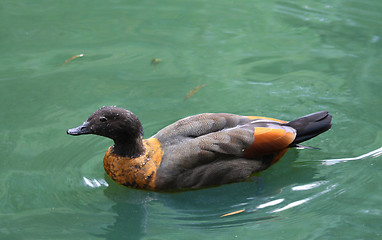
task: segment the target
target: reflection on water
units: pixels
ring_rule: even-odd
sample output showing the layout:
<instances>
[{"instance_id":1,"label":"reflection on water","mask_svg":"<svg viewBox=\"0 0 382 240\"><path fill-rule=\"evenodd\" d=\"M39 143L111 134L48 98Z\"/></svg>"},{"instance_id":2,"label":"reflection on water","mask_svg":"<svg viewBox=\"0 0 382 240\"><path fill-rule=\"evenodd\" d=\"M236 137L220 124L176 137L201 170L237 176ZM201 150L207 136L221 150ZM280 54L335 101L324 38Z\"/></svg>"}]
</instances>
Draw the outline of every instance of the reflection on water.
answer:
<instances>
[{"instance_id":1,"label":"reflection on water","mask_svg":"<svg viewBox=\"0 0 382 240\"><path fill-rule=\"evenodd\" d=\"M334 196L344 194L344 190L338 184L316 176L316 165L312 167L303 165L295 167L293 161L296 157L297 151L292 151L278 165L277 170L272 168L268 171L258 176L253 177L252 181L205 189L178 193L157 193L125 188L114 183L105 175L107 183L100 180L84 178L84 182L90 187L99 187L103 189L106 197L113 201L111 209L115 215L114 220L105 229L104 234L93 234L97 236L112 239L125 234L130 236L134 239L140 239L150 234L177 231L188 231L192 234L200 230L214 230L266 224L277 222L288 222L288 218L282 213L295 209L299 211L319 204L316 217L322 214L323 209L328 208L332 210L333 206L321 206L324 201ZM223 217L221 215L239 210L243 210L240 214ZM368 211L362 211L366 214L372 214Z\"/></svg>"},{"instance_id":2,"label":"reflection on water","mask_svg":"<svg viewBox=\"0 0 382 240\"><path fill-rule=\"evenodd\" d=\"M224 229L276 221L284 218L279 213L325 194L332 189L325 180L313 179L315 169L307 166L302 166L293 170L292 163L296 156L297 151L291 151L278 166L286 170L275 172L271 170L266 174L253 177L252 181L199 190L176 193L160 193L129 189L115 184L106 176L109 185L104 192L107 197L113 201L112 211L116 214L115 222L106 228L105 238L112 239L122 233L129 234L134 233L133 237L142 237L149 233L158 224L164 224L163 228L169 231L176 229L210 229ZM223 214L235 211L245 209L242 213L221 218ZM293 196L289 194L294 191L304 193Z\"/></svg>"},{"instance_id":3,"label":"reflection on water","mask_svg":"<svg viewBox=\"0 0 382 240\"><path fill-rule=\"evenodd\" d=\"M374 158L378 157L382 155L382 147L375 150L365 154L358 156L359 157L348 158L334 159L322 160L323 164L327 165L331 165L343 162L358 160L360 160L371 157Z\"/></svg>"},{"instance_id":4,"label":"reflection on water","mask_svg":"<svg viewBox=\"0 0 382 240\"><path fill-rule=\"evenodd\" d=\"M326 193L332 190L337 186L333 185L326 188L326 189L313 195L313 196L290 203L283 207L275 210L272 211L274 212L279 212L298 206L304 204L309 201ZM318 186L321 184L311 183L313 184L308 184L311 186ZM301 189L301 187L306 187L304 186L297 186L297 188ZM292 190L295 190L296 187L293 187Z\"/></svg>"},{"instance_id":5,"label":"reflection on water","mask_svg":"<svg viewBox=\"0 0 382 240\"><path fill-rule=\"evenodd\" d=\"M92 188L104 186L108 187L109 186L107 182L103 179L89 179L85 177L83 177L83 180L86 185Z\"/></svg>"}]
</instances>

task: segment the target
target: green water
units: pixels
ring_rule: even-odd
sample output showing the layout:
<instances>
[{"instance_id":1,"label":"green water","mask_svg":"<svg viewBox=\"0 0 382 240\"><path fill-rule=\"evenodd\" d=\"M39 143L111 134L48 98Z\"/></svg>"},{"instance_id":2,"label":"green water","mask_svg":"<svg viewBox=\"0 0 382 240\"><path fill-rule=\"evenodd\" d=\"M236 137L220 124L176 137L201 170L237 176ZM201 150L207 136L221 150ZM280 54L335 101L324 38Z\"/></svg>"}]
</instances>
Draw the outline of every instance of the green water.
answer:
<instances>
[{"instance_id":1,"label":"green water","mask_svg":"<svg viewBox=\"0 0 382 240\"><path fill-rule=\"evenodd\" d=\"M284 0L258 1L199 0L187 1L81 1L3 0L0 4L0 239L323 239L381 239L382 205L382 158L379 151L371 152L382 147L381 101L382 4L379 0L291 1ZM102 164L103 155L112 141L96 136L71 137L65 134L66 129L81 124L93 111L104 105L115 105L132 110L142 121L147 138L159 129L183 117L204 112L226 112L247 115L260 115L288 120L319 110L329 110L335 118L332 130L307 143L322 150L292 150L276 165L247 182L190 192L170 194L133 190L116 185L105 176ZM189 99L183 100L190 89L207 84ZM242 213L222 218L221 215L243 209ZM163 59L158 65L149 64L153 58ZM66 60L78 54L84 55L64 64Z\"/></svg>"}]
</instances>

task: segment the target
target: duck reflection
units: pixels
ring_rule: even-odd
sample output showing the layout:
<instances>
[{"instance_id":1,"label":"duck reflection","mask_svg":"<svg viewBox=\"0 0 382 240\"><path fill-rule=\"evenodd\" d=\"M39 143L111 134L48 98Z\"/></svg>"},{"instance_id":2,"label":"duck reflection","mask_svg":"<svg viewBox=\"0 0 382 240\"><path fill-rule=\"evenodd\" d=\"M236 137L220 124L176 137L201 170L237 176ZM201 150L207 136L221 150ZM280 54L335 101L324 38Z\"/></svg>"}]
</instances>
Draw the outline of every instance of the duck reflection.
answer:
<instances>
[{"instance_id":1,"label":"duck reflection","mask_svg":"<svg viewBox=\"0 0 382 240\"><path fill-rule=\"evenodd\" d=\"M255 222L274 221L279 218L279 214L262 208L266 202L281 203L282 201L275 200L284 189L292 186L306 184L320 180L316 178L312 180L316 170L313 166L298 164L294 161L298 158L298 150L290 150L285 158L272 168L254 177L250 181L199 190L174 193L153 192L131 189L115 184L105 175L110 187L105 189L105 195L115 203L112 209L116 214L114 224L108 227L104 237L108 239L115 239L121 236L130 236L126 239L139 239L146 235L149 229L160 229L156 224L163 226L174 224L179 227L196 228L217 228L237 226ZM235 216L221 218L223 214L236 211L242 209L246 210Z\"/></svg>"}]
</instances>

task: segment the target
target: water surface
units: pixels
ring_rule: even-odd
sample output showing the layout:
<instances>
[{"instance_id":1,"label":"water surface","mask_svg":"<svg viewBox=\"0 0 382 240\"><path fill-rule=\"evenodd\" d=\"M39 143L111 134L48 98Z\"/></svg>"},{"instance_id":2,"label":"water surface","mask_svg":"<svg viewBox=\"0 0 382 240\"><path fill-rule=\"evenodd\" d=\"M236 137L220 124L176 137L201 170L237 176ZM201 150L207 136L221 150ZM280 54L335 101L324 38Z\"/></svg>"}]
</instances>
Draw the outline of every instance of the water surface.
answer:
<instances>
[{"instance_id":1,"label":"water surface","mask_svg":"<svg viewBox=\"0 0 382 240\"><path fill-rule=\"evenodd\" d=\"M381 161L382 130L380 105L381 101L382 3L376 0L328 1L208 1L204 0L184 1L21 1L0 2L0 117L0 239L7 239L271 239L380 239L382 214ZM66 129L81 124L94 110L105 105L115 105L133 110L143 123L146 138L161 128L183 117L204 112L226 112L247 115L261 115L288 120L316 111L327 110L335 116L332 130L307 143L322 150L292 150L276 165L246 182L201 190L174 194L158 193L135 190L116 185L104 173L102 162L103 156L111 141L97 136L71 137L65 134ZM207 84L188 99L184 100L189 90ZM84 55L64 64L66 60L78 54ZM220 217L233 211L243 211L232 216ZM155 58L163 60L155 65L149 64Z\"/></svg>"}]
</instances>

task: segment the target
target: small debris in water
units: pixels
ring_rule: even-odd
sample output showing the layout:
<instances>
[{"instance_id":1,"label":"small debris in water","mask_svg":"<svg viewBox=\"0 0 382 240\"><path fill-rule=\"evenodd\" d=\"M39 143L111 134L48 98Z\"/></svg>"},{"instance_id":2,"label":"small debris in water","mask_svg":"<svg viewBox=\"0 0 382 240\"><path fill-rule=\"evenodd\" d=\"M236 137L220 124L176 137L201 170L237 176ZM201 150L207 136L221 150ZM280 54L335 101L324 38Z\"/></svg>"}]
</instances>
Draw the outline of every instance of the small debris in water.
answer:
<instances>
[{"instance_id":1,"label":"small debris in water","mask_svg":"<svg viewBox=\"0 0 382 240\"><path fill-rule=\"evenodd\" d=\"M204 84L199 86L198 86L188 92L189 93L185 96L184 101L185 101L195 94L202 88L206 86L206 84Z\"/></svg>"},{"instance_id":2,"label":"small debris in water","mask_svg":"<svg viewBox=\"0 0 382 240\"><path fill-rule=\"evenodd\" d=\"M152 58L151 64L155 65L160 63L161 61L162 63L162 59L158 58L154 58L153 60Z\"/></svg>"},{"instance_id":3,"label":"small debris in water","mask_svg":"<svg viewBox=\"0 0 382 240\"><path fill-rule=\"evenodd\" d=\"M85 55L83 54L79 54L74 56L73 56L66 60L62 65L63 66L70 62L71 61L77 58L82 57Z\"/></svg>"},{"instance_id":4,"label":"small debris in water","mask_svg":"<svg viewBox=\"0 0 382 240\"><path fill-rule=\"evenodd\" d=\"M220 216L220 217L224 217L233 215L241 213L245 211L245 209L241 209L241 210L236 211L225 214Z\"/></svg>"},{"instance_id":5,"label":"small debris in water","mask_svg":"<svg viewBox=\"0 0 382 240\"><path fill-rule=\"evenodd\" d=\"M162 59L158 58L153 58L151 61L151 65L153 65L153 71L157 70L156 69L156 65L157 65L162 62Z\"/></svg>"}]
</instances>

